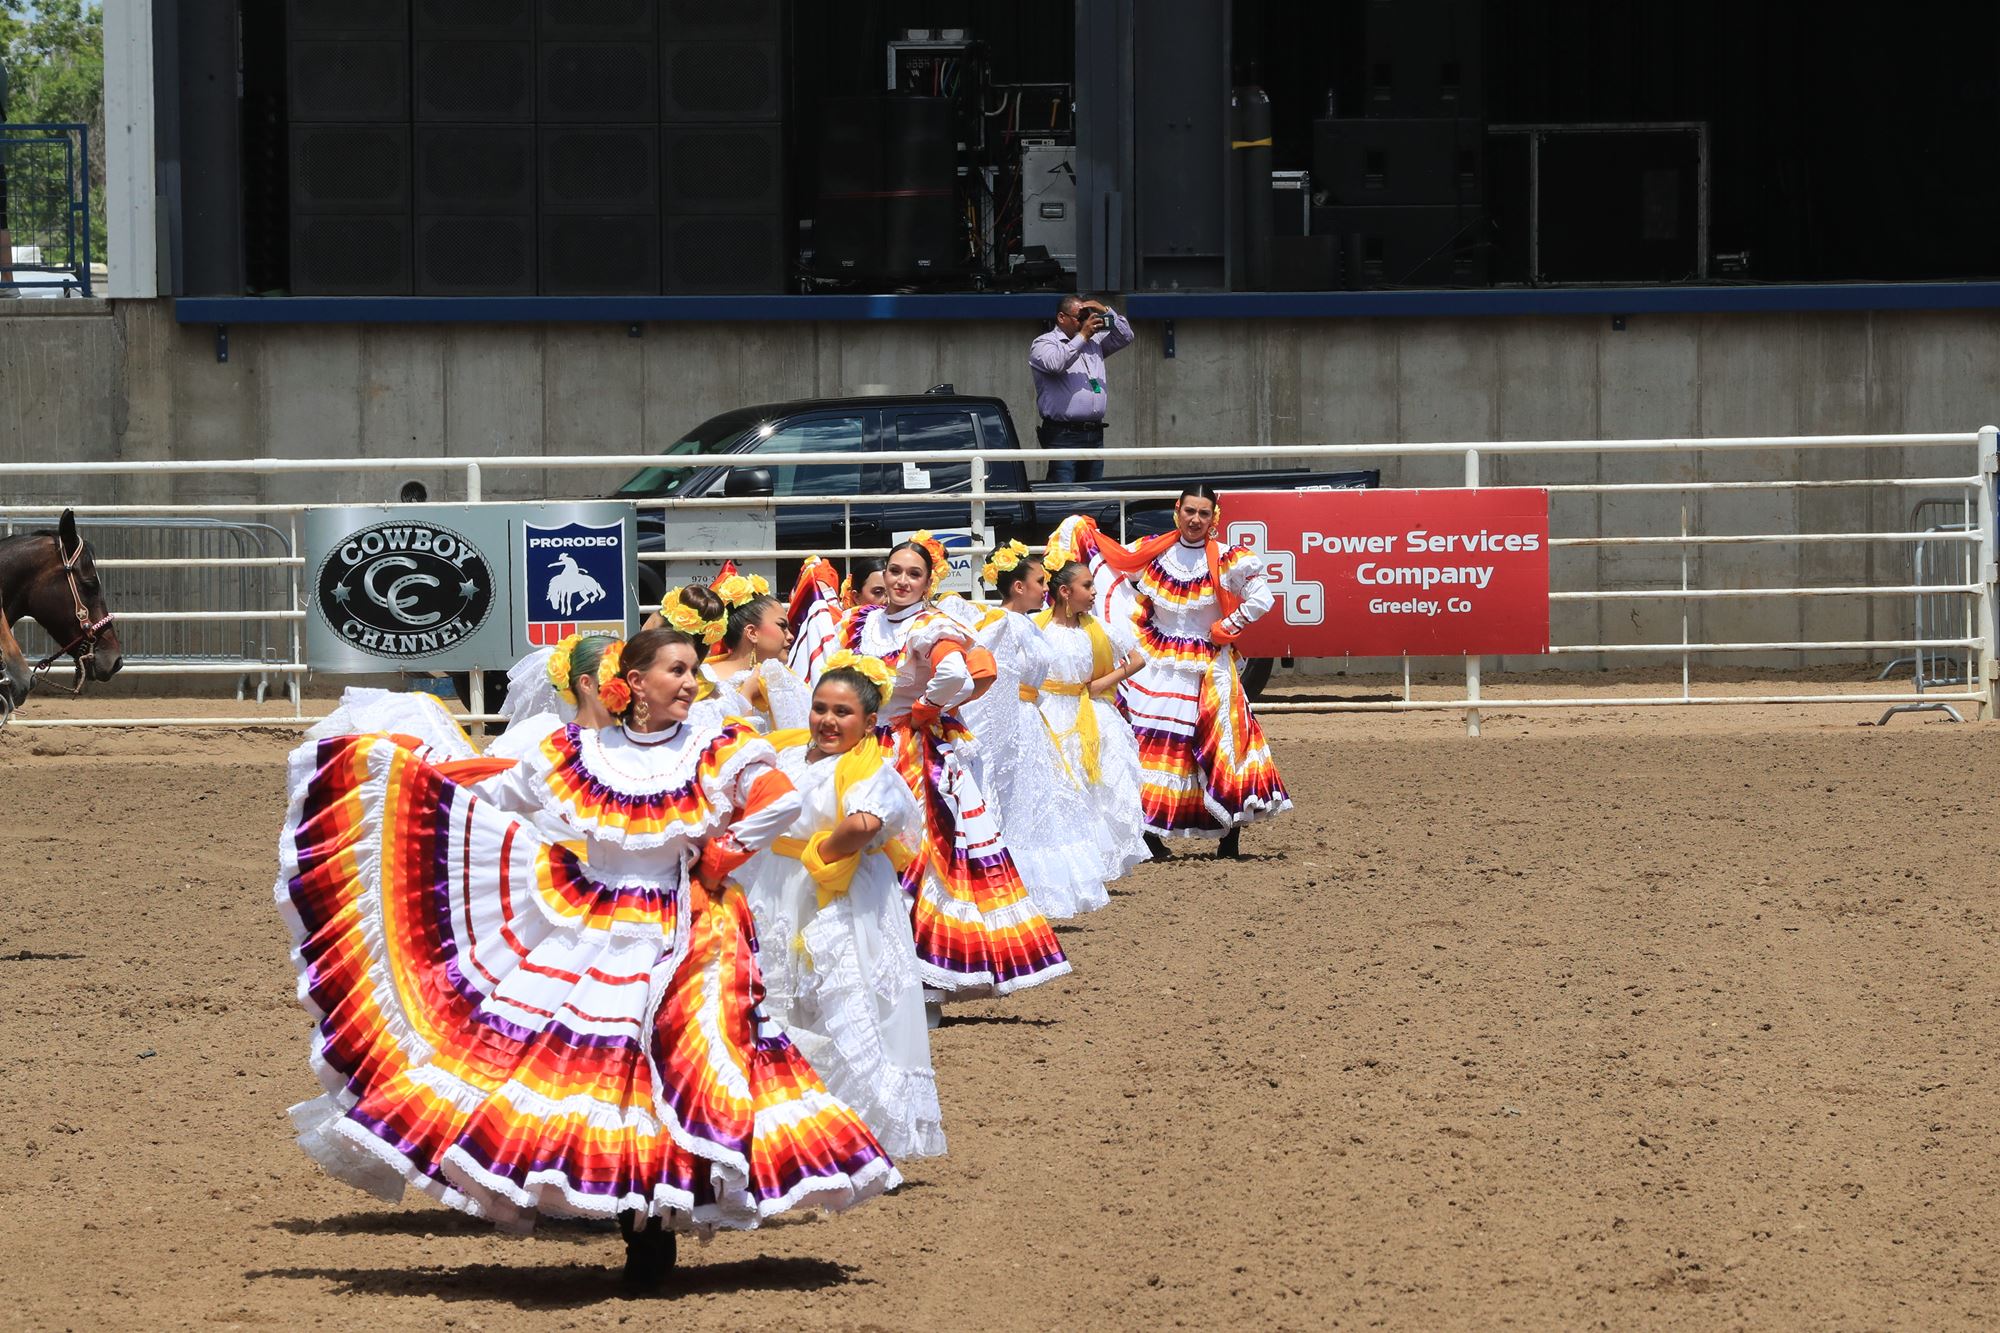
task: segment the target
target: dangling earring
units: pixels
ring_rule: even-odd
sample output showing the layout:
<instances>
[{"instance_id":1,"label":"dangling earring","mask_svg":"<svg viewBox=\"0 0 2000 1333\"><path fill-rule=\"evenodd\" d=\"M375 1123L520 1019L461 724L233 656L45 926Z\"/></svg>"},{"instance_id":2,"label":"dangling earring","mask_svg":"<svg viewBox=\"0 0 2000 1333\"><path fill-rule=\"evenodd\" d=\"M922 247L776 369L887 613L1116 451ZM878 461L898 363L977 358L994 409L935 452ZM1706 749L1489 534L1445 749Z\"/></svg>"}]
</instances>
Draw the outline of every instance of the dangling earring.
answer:
<instances>
[{"instance_id":1,"label":"dangling earring","mask_svg":"<svg viewBox=\"0 0 2000 1333\"><path fill-rule=\"evenodd\" d=\"M632 705L632 710L636 727L640 731L646 730L649 716L648 704L643 696L635 695Z\"/></svg>"}]
</instances>

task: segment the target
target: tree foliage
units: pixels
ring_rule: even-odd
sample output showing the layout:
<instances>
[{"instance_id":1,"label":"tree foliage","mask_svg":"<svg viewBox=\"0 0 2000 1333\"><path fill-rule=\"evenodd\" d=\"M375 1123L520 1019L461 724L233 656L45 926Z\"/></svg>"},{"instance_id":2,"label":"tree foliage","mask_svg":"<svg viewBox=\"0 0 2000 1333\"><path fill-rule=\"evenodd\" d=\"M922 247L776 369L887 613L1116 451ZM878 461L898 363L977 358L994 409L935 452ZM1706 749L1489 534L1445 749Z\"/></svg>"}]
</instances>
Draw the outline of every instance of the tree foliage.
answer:
<instances>
[{"instance_id":1,"label":"tree foliage","mask_svg":"<svg viewBox=\"0 0 2000 1333\"><path fill-rule=\"evenodd\" d=\"M16 123L82 123L90 128L90 151L92 256L101 263L105 255L104 43L100 0L0 0L0 57L8 72L7 120ZM13 159L19 164L23 153L16 148Z\"/></svg>"}]
</instances>

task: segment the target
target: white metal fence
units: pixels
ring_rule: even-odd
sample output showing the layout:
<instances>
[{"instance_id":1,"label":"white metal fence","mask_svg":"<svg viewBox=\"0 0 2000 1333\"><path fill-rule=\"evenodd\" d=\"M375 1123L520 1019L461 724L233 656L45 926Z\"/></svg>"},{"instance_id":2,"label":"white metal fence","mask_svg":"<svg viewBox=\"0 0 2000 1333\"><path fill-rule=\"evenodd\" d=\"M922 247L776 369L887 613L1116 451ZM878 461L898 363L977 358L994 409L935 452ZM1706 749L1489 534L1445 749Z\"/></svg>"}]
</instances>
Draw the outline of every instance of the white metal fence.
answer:
<instances>
[{"instance_id":1,"label":"white metal fence","mask_svg":"<svg viewBox=\"0 0 2000 1333\"><path fill-rule=\"evenodd\" d=\"M1552 603L1669 602L1681 608L1679 641L1556 643L1549 656L1667 656L1681 663L1681 689L1665 694L1489 696L1482 689L1482 659L1465 658L1463 694L1450 698L1416 698L1406 659L1403 697L1368 701L1323 700L1261 704L1264 712L1458 710L1476 735L1481 709L1750 704L1972 705L1992 712L1996 679L1995 520L1996 430L1963 433L1361 445L1260 446L1243 452L1286 462L1350 466L1427 458L1462 459L1464 485L1481 486L1491 459L1511 459L1506 484L1544 486L1554 495L1680 497L1678 532L1563 532L1553 524L1551 548L1662 548L1680 553L1680 580L1673 586L1555 587ZM287 681L295 720L309 720L296 684L309 672L302 651L306 580L298 536L303 503L88 504L88 479L122 475L262 476L345 473L456 476L460 495L432 495L431 500L482 503L485 475L502 470L706 469L852 466L852 454L618 455L463 458L305 459L3 464L0 478L62 476L78 484L72 503L96 524L228 525L267 533L283 554L147 554L101 559L110 606L141 651L128 654L127 675L235 675L239 681ZM883 451L867 455L870 464L970 464L970 489L949 496L889 494L674 498L636 501L643 512L841 507L843 542L830 548L749 550L669 549L643 553L643 561L879 556L886 548L854 545L853 506L963 504L971 528L984 528L988 501L1032 498L1041 513L1062 514L1064 503L1131 504L1175 499L1174 490L1012 492L987 487L989 463L1074 458L1211 466L1228 454L1211 448L1176 447L1114 450ZM1772 475L1723 480L1544 482L1532 477L1532 460L1550 456L1654 456L1670 472L1675 458L1854 450L1917 451L1940 462L1905 475L1819 479ZM1725 493L1883 490L1919 504L1950 501L1964 518L1955 524L1743 533L1702 531L1690 518L1692 497ZM1791 651L1914 655L1920 666L1911 689L1866 692L1704 693L1693 685L1693 659ZM1908 605L1908 632L1859 638L1698 640L1690 635L1696 606L1720 600L1802 601L1891 598ZM1770 577L1705 587L1693 581L1692 554L1706 548L1830 547L1852 551L1873 545L1928 554L1906 574L1884 580L1852 577L1811 584ZM236 621L258 626L254 656L149 650L135 630L151 625L213 629ZM164 571L201 579L185 586L218 598L207 605L133 605L120 587L123 571ZM36 719L31 704L14 726L268 725L274 716ZM0 504L0 522L15 528L59 513L62 504ZM1953 654L1970 666L1948 687L1920 664ZM470 720L487 718L476 675ZM1897 514L1922 514L1898 501Z\"/></svg>"}]
</instances>

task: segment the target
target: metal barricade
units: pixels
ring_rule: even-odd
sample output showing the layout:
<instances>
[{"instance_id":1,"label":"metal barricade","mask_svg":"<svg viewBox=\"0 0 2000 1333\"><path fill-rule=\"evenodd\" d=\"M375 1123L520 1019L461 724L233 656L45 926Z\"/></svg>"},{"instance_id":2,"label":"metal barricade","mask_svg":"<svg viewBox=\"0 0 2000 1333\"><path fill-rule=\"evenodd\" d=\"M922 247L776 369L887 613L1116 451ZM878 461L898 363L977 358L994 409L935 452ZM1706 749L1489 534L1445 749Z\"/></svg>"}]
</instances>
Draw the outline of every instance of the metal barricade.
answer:
<instances>
[{"instance_id":1,"label":"metal barricade","mask_svg":"<svg viewBox=\"0 0 2000 1333\"><path fill-rule=\"evenodd\" d=\"M190 517L78 517L76 521L89 541L118 627L124 659L129 664L241 666L234 696L241 701L254 689L257 702L265 701L270 687L269 666L291 660L291 632L284 623L244 615L292 603L292 573L285 563L293 554L290 536L269 523ZM40 658L56 646L40 628L29 622L20 631L21 646L31 658ZM6 520L0 533L40 530L45 524ZM193 608L225 614L214 618L188 618L183 614ZM285 688L297 702L298 677L289 675Z\"/></svg>"},{"instance_id":2,"label":"metal barricade","mask_svg":"<svg viewBox=\"0 0 2000 1333\"><path fill-rule=\"evenodd\" d=\"M1886 664L1878 679L1887 679L1901 668L1911 668L1914 691L1921 695L1931 688L1969 685L1973 679L1969 657L1964 651L1930 647L1931 640L1972 637L1977 631L1976 608L1963 597L1944 591L1920 591L1913 596L1911 616L1913 651ZM1967 584L1973 580L1977 550L1964 540L1943 539L1942 534L1960 534L1977 531L1966 501L1955 498L1932 498L1918 503L1912 510L1910 529L1927 535L1911 544L1911 585L1925 588ZM1911 702L1888 706L1875 725L1884 725L1898 713L1939 711L1956 721L1965 720L1953 704L1941 702Z\"/></svg>"},{"instance_id":3,"label":"metal barricade","mask_svg":"<svg viewBox=\"0 0 2000 1333\"><path fill-rule=\"evenodd\" d=\"M10 235L14 253L0 255L0 288L18 288L29 294L77 293L91 297L90 150L88 126L78 123L0 123L0 214Z\"/></svg>"}]
</instances>

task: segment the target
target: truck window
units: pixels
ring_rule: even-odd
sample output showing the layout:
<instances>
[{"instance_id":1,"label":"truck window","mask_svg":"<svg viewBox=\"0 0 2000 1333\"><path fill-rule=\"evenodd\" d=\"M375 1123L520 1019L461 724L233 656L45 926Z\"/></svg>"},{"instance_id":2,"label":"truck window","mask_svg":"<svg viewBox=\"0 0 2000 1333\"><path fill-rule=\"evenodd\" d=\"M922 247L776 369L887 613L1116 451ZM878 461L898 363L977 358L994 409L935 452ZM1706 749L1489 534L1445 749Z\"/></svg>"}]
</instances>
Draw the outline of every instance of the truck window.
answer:
<instances>
[{"instance_id":1,"label":"truck window","mask_svg":"<svg viewBox=\"0 0 2000 1333\"><path fill-rule=\"evenodd\" d=\"M863 493L862 472L866 439L865 421L859 415L818 417L790 424L761 439L750 451L756 453L840 453L849 456L842 464L822 466L781 465L773 469L773 488L775 496L856 495Z\"/></svg>"},{"instance_id":2,"label":"truck window","mask_svg":"<svg viewBox=\"0 0 2000 1333\"><path fill-rule=\"evenodd\" d=\"M972 451L977 441L972 415L961 408L955 411L911 412L899 414L896 419L895 438L890 447L903 451ZM900 476L900 489L905 493L937 493L968 490L970 486L970 463L952 462L906 463L889 468L891 476Z\"/></svg>"}]
</instances>

